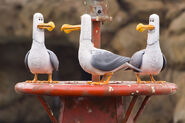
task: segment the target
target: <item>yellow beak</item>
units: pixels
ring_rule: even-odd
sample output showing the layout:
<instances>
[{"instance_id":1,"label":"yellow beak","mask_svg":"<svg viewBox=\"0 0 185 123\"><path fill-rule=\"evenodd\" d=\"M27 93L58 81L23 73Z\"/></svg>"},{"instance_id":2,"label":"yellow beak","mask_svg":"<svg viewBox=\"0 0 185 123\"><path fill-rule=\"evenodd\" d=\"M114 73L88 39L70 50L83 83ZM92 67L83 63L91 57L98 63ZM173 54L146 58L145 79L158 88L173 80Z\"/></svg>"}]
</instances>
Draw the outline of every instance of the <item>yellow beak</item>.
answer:
<instances>
[{"instance_id":1,"label":"yellow beak","mask_svg":"<svg viewBox=\"0 0 185 123\"><path fill-rule=\"evenodd\" d=\"M74 25L64 24L63 26L62 24L61 31L63 31L67 34L68 34L73 31L76 31L81 29L81 25Z\"/></svg>"},{"instance_id":2,"label":"yellow beak","mask_svg":"<svg viewBox=\"0 0 185 123\"><path fill-rule=\"evenodd\" d=\"M42 23L38 25L38 28L41 29L47 29L48 31L52 31L55 27L55 26L54 22L50 21L49 23Z\"/></svg>"},{"instance_id":3,"label":"yellow beak","mask_svg":"<svg viewBox=\"0 0 185 123\"><path fill-rule=\"evenodd\" d=\"M155 27L152 25L144 25L141 23L140 23L136 26L136 30L140 32L143 32L145 30L153 30Z\"/></svg>"}]
</instances>

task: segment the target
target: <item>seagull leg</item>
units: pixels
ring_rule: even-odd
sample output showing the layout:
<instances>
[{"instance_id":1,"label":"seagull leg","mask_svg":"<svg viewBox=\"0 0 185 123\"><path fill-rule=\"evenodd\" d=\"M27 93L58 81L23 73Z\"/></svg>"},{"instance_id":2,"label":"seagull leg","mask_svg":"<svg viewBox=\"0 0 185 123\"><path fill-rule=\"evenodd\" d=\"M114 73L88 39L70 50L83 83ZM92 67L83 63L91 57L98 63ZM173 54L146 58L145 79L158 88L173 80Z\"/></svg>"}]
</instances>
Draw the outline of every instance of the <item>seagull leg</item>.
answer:
<instances>
[{"instance_id":1,"label":"seagull leg","mask_svg":"<svg viewBox=\"0 0 185 123\"><path fill-rule=\"evenodd\" d=\"M49 73L48 76L48 81L46 82L51 83L58 83L58 81L53 81L52 78L52 73Z\"/></svg>"},{"instance_id":2,"label":"seagull leg","mask_svg":"<svg viewBox=\"0 0 185 123\"><path fill-rule=\"evenodd\" d=\"M38 80L38 74L35 74L33 82L37 82Z\"/></svg>"},{"instance_id":3,"label":"seagull leg","mask_svg":"<svg viewBox=\"0 0 185 123\"><path fill-rule=\"evenodd\" d=\"M140 78L138 72L136 75L137 79L136 83L137 81L137 84L141 84L142 82Z\"/></svg>"},{"instance_id":4,"label":"seagull leg","mask_svg":"<svg viewBox=\"0 0 185 123\"><path fill-rule=\"evenodd\" d=\"M108 74L106 74L108 73L104 74L102 80L101 78L100 82L104 82L104 81Z\"/></svg>"},{"instance_id":5,"label":"seagull leg","mask_svg":"<svg viewBox=\"0 0 185 123\"><path fill-rule=\"evenodd\" d=\"M48 76L48 83L52 83L52 73L49 73Z\"/></svg>"},{"instance_id":6,"label":"seagull leg","mask_svg":"<svg viewBox=\"0 0 185 123\"><path fill-rule=\"evenodd\" d=\"M34 79L32 80L28 80L25 82L30 83L36 83L38 80L38 74L35 73L34 75Z\"/></svg>"},{"instance_id":7,"label":"seagull leg","mask_svg":"<svg viewBox=\"0 0 185 123\"><path fill-rule=\"evenodd\" d=\"M153 76L154 75L150 74L150 78L152 82L155 82L156 81Z\"/></svg>"},{"instance_id":8,"label":"seagull leg","mask_svg":"<svg viewBox=\"0 0 185 123\"><path fill-rule=\"evenodd\" d=\"M156 81L153 76L153 75L150 74L150 78L153 83L158 83L159 84L167 82L165 81Z\"/></svg>"},{"instance_id":9,"label":"seagull leg","mask_svg":"<svg viewBox=\"0 0 185 123\"><path fill-rule=\"evenodd\" d=\"M107 80L102 83L103 84L109 84L109 80L110 80L113 74L112 72L110 73L108 73L108 75Z\"/></svg>"},{"instance_id":10,"label":"seagull leg","mask_svg":"<svg viewBox=\"0 0 185 123\"><path fill-rule=\"evenodd\" d=\"M102 80L101 80L98 82L88 82L88 84L92 84L99 85L104 84L108 84L111 77L113 73L111 72L112 73L107 73L103 76ZM107 81L104 81L106 77L108 78L105 80ZM109 77L107 77L107 76L108 76Z\"/></svg>"}]
</instances>

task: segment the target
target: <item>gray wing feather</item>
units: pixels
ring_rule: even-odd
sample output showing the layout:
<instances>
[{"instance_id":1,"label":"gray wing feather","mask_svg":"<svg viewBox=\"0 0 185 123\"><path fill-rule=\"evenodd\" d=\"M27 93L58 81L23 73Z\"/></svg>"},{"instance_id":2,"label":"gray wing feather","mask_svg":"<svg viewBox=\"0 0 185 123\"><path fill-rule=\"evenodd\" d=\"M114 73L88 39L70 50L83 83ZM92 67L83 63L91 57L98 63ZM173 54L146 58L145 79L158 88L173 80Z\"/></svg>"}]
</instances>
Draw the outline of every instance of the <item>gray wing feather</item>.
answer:
<instances>
[{"instance_id":1,"label":"gray wing feather","mask_svg":"<svg viewBox=\"0 0 185 123\"><path fill-rule=\"evenodd\" d=\"M91 62L92 66L96 68L97 69L104 71L111 71L117 68L125 63L130 61L130 58L121 56L114 54L111 52L104 50L95 50L93 56L92 55L92 60Z\"/></svg>"},{"instance_id":2,"label":"gray wing feather","mask_svg":"<svg viewBox=\"0 0 185 123\"><path fill-rule=\"evenodd\" d=\"M28 58L30 51L28 51L25 57L24 61L26 68L30 68L28 66Z\"/></svg>"},{"instance_id":3,"label":"gray wing feather","mask_svg":"<svg viewBox=\"0 0 185 123\"><path fill-rule=\"evenodd\" d=\"M167 61L165 56L164 55L163 53L163 66L161 70L162 71L163 71L167 64Z\"/></svg>"},{"instance_id":4,"label":"gray wing feather","mask_svg":"<svg viewBox=\"0 0 185 123\"><path fill-rule=\"evenodd\" d=\"M141 67L142 63L142 59L145 52L145 48L144 50L141 50L135 53L134 54L131 58L130 63L131 64L136 67L139 68Z\"/></svg>"},{"instance_id":5,"label":"gray wing feather","mask_svg":"<svg viewBox=\"0 0 185 123\"><path fill-rule=\"evenodd\" d=\"M51 63L55 71L56 70L57 71L59 66L59 62L57 57L54 52L50 51L52 50L47 50L49 54Z\"/></svg>"}]
</instances>

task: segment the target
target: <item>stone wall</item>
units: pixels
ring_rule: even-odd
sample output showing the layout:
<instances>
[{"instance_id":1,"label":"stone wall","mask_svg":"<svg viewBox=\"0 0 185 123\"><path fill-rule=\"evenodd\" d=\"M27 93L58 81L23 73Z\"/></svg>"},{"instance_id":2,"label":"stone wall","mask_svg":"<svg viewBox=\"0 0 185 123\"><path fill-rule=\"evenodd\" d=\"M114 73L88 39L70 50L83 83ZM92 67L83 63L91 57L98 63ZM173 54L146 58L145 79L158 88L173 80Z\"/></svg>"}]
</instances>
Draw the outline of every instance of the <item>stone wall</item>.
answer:
<instances>
[{"instance_id":1,"label":"stone wall","mask_svg":"<svg viewBox=\"0 0 185 123\"><path fill-rule=\"evenodd\" d=\"M61 63L59 72L54 74L55 79L62 80L80 80L84 74L79 66L77 57L79 32L74 32L69 35L67 35L60 31L61 25L65 23L72 24L80 24L80 17L85 11L82 0L0 0L0 50L1 57L0 64L1 68L0 73L1 84L0 89L0 122L5 123L29 123L50 122L46 114L41 106L34 96L25 96L14 93L14 85L18 82L24 81L33 77L25 67L23 62L25 54L30 48L32 40L32 17L35 12L39 12L43 13L46 22L53 20L57 26L53 32L46 32L46 46L57 54ZM168 62L168 67L155 79L164 80L176 83L179 88L177 94L170 96L155 96L150 100L150 104L146 106L145 110L142 117L140 117L139 122L144 123L169 123L173 122L177 123L181 123L185 122L185 95L185 43L185 0L109 0L109 14L113 17L113 21L111 23L107 22L102 25L102 48L106 49L125 56L130 56L135 52L141 49L145 48L146 43L147 33L140 33L135 30L137 23L148 23L149 14L157 13L160 17L160 40L161 48L166 57ZM135 80L136 78L134 72L129 72L119 71L112 76L112 80ZM50 97L48 100L53 109L58 112L59 99ZM46 76L41 76L41 78L46 78ZM145 77L142 79L149 79Z\"/></svg>"}]
</instances>

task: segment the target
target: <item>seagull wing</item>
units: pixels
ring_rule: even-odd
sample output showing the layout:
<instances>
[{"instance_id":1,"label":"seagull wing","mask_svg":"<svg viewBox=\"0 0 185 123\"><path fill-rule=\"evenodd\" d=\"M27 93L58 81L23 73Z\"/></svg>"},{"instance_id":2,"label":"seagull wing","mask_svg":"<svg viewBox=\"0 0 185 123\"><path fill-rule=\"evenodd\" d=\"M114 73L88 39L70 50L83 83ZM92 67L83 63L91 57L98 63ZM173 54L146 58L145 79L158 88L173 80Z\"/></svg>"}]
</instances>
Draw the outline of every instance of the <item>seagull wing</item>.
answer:
<instances>
[{"instance_id":1,"label":"seagull wing","mask_svg":"<svg viewBox=\"0 0 185 123\"><path fill-rule=\"evenodd\" d=\"M28 66L28 58L30 51L28 51L25 57L24 63L25 63L26 68L30 68Z\"/></svg>"},{"instance_id":2,"label":"seagull wing","mask_svg":"<svg viewBox=\"0 0 185 123\"><path fill-rule=\"evenodd\" d=\"M164 55L163 53L163 66L161 70L162 72L167 65L167 61L165 56Z\"/></svg>"},{"instance_id":3,"label":"seagull wing","mask_svg":"<svg viewBox=\"0 0 185 123\"><path fill-rule=\"evenodd\" d=\"M145 49L144 49L142 50L141 50L135 53L134 54L131 58L130 63L131 64L136 67L139 68L141 68L143 56L145 52Z\"/></svg>"},{"instance_id":4,"label":"seagull wing","mask_svg":"<svg viewBox=\"0 0 185 123\"><path fill-rule=\"evenodd\" d=\"M49 54L51 63L55 71L56 70L57 71L59 66L59 62L57 57L54 52L50 51L52 50L47 50Z\"/></svg>"},{"instance_id":5,"label":"seagull wing","mask_svg":"<svg viewBox=\"0 0 185 123\"><path fill-rule=\"evenodd\" d=\"M104 50L100 49L95 49L97 50L93 50L91 51L92 55L92 58L91 63L94 68L104 71L110 71L114 70L119 67L125 64L125 67L133 69L134 69L136 68L132 68L135 67L128 63L130 60L130 58L129 57L125 57L118 55L115 54L109 51ZM136 67L137 71L138 69Z\"/></svg>"}]
</instances>

